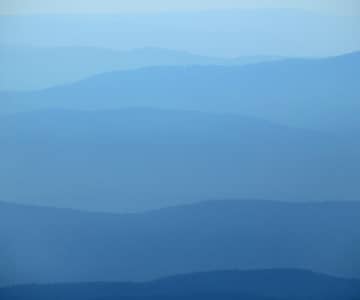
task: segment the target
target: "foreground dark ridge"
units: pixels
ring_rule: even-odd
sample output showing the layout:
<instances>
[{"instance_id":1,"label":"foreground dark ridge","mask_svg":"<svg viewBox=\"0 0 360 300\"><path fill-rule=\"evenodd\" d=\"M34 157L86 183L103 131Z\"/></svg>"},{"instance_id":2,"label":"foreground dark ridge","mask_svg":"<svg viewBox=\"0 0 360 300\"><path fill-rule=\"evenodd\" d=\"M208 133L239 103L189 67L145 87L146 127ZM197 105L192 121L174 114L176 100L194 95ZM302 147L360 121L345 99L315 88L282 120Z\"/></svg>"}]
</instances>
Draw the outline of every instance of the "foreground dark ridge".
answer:
<instances>
[{"instance_id":1,"label":"foreground dark ridge","mask_svg":"<svg viewBox=\"0 0 360 300\"><path fill-rule=\"evenodd\" d=\"M310 269L318 272L353 277L360 277L360 264L358 256L360 252L360 202L300 203L295 204L269 201L213 201L192 205L175 207L144 213L122 215L99 213L89 213L63 209L43 208L6 204L0 204L0 255L1 261L0 276L2 284L61 282L139 280L148 280L173 274L225 269L284 268Z\"/></svg>"},{"instance_id":2,"label":"foreground dark ridge","mask_svg":"<svg viewBox=\"0 0 360 300\"><path fill-rule=\"evenodd\" d=\"M269 270L239 271L223 271L196 273L169 277L154 281L142 283L75 283L40 285L31 285L7 287L0 289L0 299L5 300L42 300L55 299L60 300L121 299L212 299L273 300L277 299L282 300L355 300L360 298L360 281L333 277L302 270L288 269L267 269Z\"/></svg>"}]
</instances>

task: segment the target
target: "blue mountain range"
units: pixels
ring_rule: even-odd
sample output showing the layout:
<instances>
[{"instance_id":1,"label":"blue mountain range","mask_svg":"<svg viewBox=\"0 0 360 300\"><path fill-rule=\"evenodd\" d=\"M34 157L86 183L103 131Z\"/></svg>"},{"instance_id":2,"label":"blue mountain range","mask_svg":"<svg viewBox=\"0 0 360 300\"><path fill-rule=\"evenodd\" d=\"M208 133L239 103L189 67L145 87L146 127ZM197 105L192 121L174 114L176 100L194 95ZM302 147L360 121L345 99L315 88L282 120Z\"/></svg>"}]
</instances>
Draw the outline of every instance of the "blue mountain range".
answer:
<instances>
[{"instance_id":1,"label":"blue mountain range","mask_svg":"<svg viewBox=\"0 0 360 300\"><path fill-rule=\"evenodd\" d=\"M115 299L140 300L208 299L214 299L233 300L237 299L248 300L310 300L321 299L334 300L338 299L349 300L359 299L360 291L360 281L333 277L306 271L290 269L275 269L273 270L241 271L225 271L197 273L174 276L153 281L137 283L133 282L111 283L84 283L17 286L4 288L0 288L0 297L4 300L46 300L50 299L67 300L85 300L96 299L111 300Z\"/></svg>"},{"instance_id":2,"label":"blue mountain range","mask_svg":"<svg viewBox=\"0 0 360 300\"><path fill-rule=\"evenodd\" d=\"M92 282L142 280L150 280L175 274L204 271L282 268L306 269L328 274L360 279L359 242L360 202L293 203L249 200L235 201L210 201L197 204L170 207L143 213L125 214L82 212L73 210L17 205L6 203L0 203L0 234L1 242L0 255L2 263L1 273L2 283L7 284L70 282ZM298 293L312 293L299 287ZM306 280L299 279L297 285L306 284ZM288 287L284 278L283 288L285 292ZM268 280L263 279L265 284L272 285ZM179 278L179 290L183 281ZM258 285L259 292L264 290ZM189 280L189 284L197 281ZM211 285L205 285L209 290ZM224 281L231 285L231 281Z\"/></svg>"},{"instance_id":3,"label":"blue mountain range","mask_svg":"<svg viewBox=\"0 0 360 300\"><path fill-rule=\"evenodd\" d=\"M273 199L287 201L326 201L359 200L358 186L360 145L357 140L311 130L298 129L254 118L231 114L220 114L141 108L101 111L50 110L13 114L0 117L0 173L1 181L0 198L10 202L57 206L99 211L140 211L174 205L214 199Z\"/></svg>"},{"instance_id":4,"label":"blue mountain range","mask_svg":"<svg viewBox=\"0 0 360 300\"><path fill-rule=\"evenodd\" d=\"M242 65L270 61L280 60L284 58L277 56L247 56L235 58L219 58L196 55L183 51L179 51L156 48L143 48L124 51L109 49L89 47L18 47L2 46L0 49L0 90L4 91L13 90L27 90L42 89L74 82L97 74L111 71L135 69L153 66L174 66L178 65L182 66L201 65Z\"/></svg>"},{"instance_id":5,"label":"blue mountain range","mask_svg":"<svg viewBox=\"0 0 360 300\"><path fill-rule=\"evenodd\" d=\"M355 53L344 56L314 60L289 60L255 64L244 66L194 66L154 67L135 70L105 73L77 83L39 91L27 92L0 92L0 111L4 113L41 109L115 109L133 107L147 107L194 110L206 112L228 112L251 116L297 127L316 129L343 134L358 134L360 127L358 116L360 112L358 97L360 93L359 75L360 65L360 53Z\"/></svg>"}]
</instances>

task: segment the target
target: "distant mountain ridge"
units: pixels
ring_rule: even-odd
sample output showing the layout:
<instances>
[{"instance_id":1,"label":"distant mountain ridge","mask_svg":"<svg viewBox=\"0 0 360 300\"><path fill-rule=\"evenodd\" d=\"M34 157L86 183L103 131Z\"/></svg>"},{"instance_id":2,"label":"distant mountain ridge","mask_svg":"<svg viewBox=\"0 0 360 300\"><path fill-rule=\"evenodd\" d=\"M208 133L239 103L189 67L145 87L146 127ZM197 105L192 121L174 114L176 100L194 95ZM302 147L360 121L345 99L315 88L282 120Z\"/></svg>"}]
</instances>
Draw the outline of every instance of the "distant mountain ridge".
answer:
<instances>
[{"instance_id":1,"label":"distant mountain ridge","mask_svg":"<svg viewBox=\"0 0 360 300\"><path fill-rule=\"evenodd\" d=\"M172 205L215 199L275 199L287 201L322 201L357 200L359 195L358 185L360 145L358 141L310 130L297 129L258 119L234 114L220 114L145 108L134 108L109 111L89 111L49 110L0 116L0 199L13 202L116 212L140 211Z\"/></svg>"},{"instance_id":2,"label":"distant mountain ridge","mask_svg":"<svg viewBox=\"0 0 360 300\"><path fill-rule=\"evenodd\" d=\"M2 300L45 300L52 299L65 300L116 299L130 299L134 300L147 299L161 300L178 299L204 299L231 300L235 299L250 300L316 300L321 299L332 300L356 300L360 295L360 280L342 279L300 270L275 270L237 271L224 271L178 275L150 282L136 283L77 283L19 286L0 288L0 296Z\"/></svg>"},{"instance_id":3,"label":"distant mountain ridge","mask_svg":"<svg viewBox=\"0 0 360 300\"><path fill-rule=\"evenodd\" d=\"M206 112L234 112L297 127L315 129L344 134L358 134L360 130L358 118L360 111L359 97L360 93L360 52L352 54L325 59L299 60L289 60L240 66L200 66L178 67L154 67L137 70L107 73L73 84L36 92L20 93L0 93L0 112L5 112L42 109L110 109L145 106L159 108L194 110Z\"/></svg>"},{"instance_id":4,"label":"distant mountain ridge","mask_svg":"<svg viewBox=\"0 0 360 300\"><path fill-rule=\"evenodd\" d=\"M105 72L134 69L155 66L163 66L167 65L171 66L210 65L241 65L282 59L281 57L269 56L238 57L233 59L210 57L192 54L184 51L179 51L157 48L143 48L123 51L108 49L85 47L64 47L50 48L12 47L0 46L0 90L4 91L11 90L16 91L42 89L74 82Z\"/></svg>"},{"instance_id":5,"label":"distant mountain ridge","mask_svg":"<svg viewBox=\"0 0 360 300\"><path fill-rule=\"evenodd\" d=\"M174 274L204 271L239 269L299 268L360 279L360 262L358 256L360 249L359 231L360 223L360 202L300 203L295 204L269 201L244 200L242 201L213 201L158 210L136 214L118 214L90 213L63 209L35 207L0 203L0 276L2 284L108 281L150 280ZM300 277L299 284L307 282ZM307 291L300 289L298 293Z\"/></svg>"}]
</instances>

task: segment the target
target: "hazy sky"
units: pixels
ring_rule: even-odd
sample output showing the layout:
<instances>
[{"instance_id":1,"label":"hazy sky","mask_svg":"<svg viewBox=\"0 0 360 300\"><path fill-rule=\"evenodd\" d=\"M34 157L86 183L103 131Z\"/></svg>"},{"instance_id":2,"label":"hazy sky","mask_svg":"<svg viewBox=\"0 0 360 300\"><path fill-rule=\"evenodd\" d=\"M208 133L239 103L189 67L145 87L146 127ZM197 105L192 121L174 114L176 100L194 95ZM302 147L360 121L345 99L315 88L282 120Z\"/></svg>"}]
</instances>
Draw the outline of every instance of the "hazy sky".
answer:
<instances>
[{"instance_id":1,"label":"hazy sky","mask_svg":"<svg viewBox=\"0 0 360 300\"><path fill-rule=\"evenodd\" d=\"M85 13L90 12L94 13L99 12L148 12L180 10L200 10L242 8L291 8L313 10L318 12L344 15L360 15L360 0L178 0L174 1L164 0L0 0L0 14L35 13L59 13L64 12L75 13L80 12Z\"/></svg>"}]
</instances>

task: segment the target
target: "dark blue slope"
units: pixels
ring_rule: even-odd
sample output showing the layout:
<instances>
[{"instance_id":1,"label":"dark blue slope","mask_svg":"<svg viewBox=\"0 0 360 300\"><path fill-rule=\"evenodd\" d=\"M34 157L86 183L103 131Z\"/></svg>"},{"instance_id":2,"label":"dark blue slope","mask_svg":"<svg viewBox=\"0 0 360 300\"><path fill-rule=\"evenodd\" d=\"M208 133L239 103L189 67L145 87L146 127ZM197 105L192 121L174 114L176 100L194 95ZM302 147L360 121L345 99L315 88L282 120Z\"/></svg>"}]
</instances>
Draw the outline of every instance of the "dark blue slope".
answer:
<instances>
[{"instance_id":1,"label":"dark blue slope","mask_svg":"<svg viewBox=\"0 0 360 300\"><path fill-rule=\"evenodd\" d=\"M299 268L352 277L360 277L360 263L358 255L360 249L359 236L360 204L355 202L289 204L280 202L248 200L250 201L221 201L164 209L147 213L122 215L78 212L60 209L20 206L2 203L0 207L1 277L4 283L63 282L137 280L146 280L174 274L201 271L232 269L274 268Z\"/></svg>"},{"instance_id":2,"label":"dark blue slope","mask_svg":"<svg viewBox=\"0 0 360 300\"><path fill-rule=\"evenodd\" d=\"M70 300L74 299L78 300L103 299L111 300L116 299L136 300L155 299L165 300L176 299L204 299L231 300L235 299L250 300L316 300L320 299L333 300L337 299L348 300L355 300L360 298L360 282L356 280L342 279L300 270L275 270L241 271L213 272L189 274L161 279L153 282L139 283L95 283L19 286L0 289L0 295L2 300L43 300L47 299Z\"/></svg>"}]
</instances>

